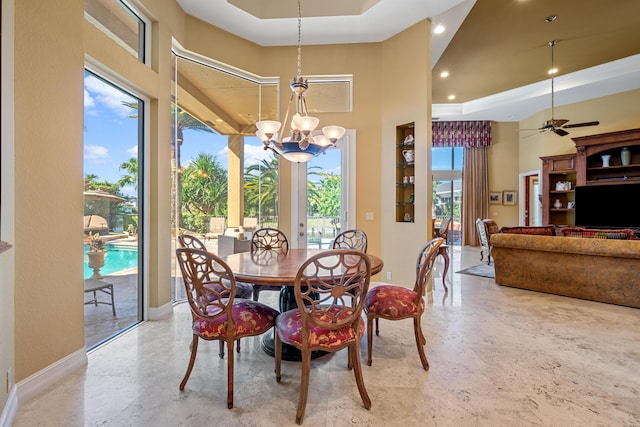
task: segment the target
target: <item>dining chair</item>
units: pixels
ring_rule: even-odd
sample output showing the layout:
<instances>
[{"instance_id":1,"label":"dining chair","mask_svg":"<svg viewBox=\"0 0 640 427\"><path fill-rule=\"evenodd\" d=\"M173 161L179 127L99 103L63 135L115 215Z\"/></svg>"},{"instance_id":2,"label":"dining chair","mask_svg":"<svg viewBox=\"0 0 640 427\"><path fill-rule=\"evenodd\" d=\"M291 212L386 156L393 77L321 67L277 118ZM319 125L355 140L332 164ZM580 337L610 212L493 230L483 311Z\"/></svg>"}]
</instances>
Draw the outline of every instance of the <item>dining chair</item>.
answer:
<instances>
[{"instance_id":1,"label":"dining chair","mask_svg":"<svg viewBox=\"0 0 640 427\"><path fill-rule=\"evenodd\" d=\"M449 240L449 229L451 225L451 218L447 218L442 220L439 227L434 233L433 238L435 238L439 237L444 239L445 240L445 244L448 244Z\"/></svg>"},{"instance_id":2,"label":"dining chair","mask_svg":"<svg viewBox=\"0 0 640 427\"><path fill-rule=\"evenodd\" d=\"M364 253L368 252L367 251L367 237L365 232L361 230L357 229L353 229L344 231L338 234L332 243L332 248L335 249L345 248L358 250Z\"/></svg>"},{"instance_id":3,"label":"dining chair","mask_svg":"<svg viewBox=\"0 0 640 427\"><path fill-rule=\"evenodd\" d=\"M289 244L287 236L281 231L275 228L265 227L256 230L252 234L250 249L252 255L260 254L261 252L270 251L280 254L287 254L289 249ZM260 291L280 291L282 286L259 285L253 284L252 293L254 301L258 301Z\"/></svg>"},{"instance_id":4,"label":"dining chair","mask_svg":"<svg viewBox=\"0 0 640 427\"><path fill-rule=\"evenodd\" d=\"M294 291L297 307L280 314L276 320L274 337L275 347L276 381L281 382L282 344L286 343L301 350L302 368L300 391L295 423L301 424L304 416L308 393L312 351L319 350L333 353L348 347L348 367L354 371L357 386L365 408L370 410L371 402L365 387L359 356L360 340L364 333L364 321L361 316L371 277L371 266L368 256L360 251L339 249L325 251L312 256L299 267L295 278Z\"/></svg>"},{"instance_id":5,"label":"dining chair","mask_svg":"<svg viewBox=\"0 0 640 427\"><path fill-rule=\"evenodd\" d=\"M491 250L490 239L487 232L487 227L485 222L478 217L476 220L476 227L478 235L479 242L480 248L480 260L483 261L485 250L487 255L487 264L491 264Z\"/></svg>"},{"instance_id":6,"label":"dining chair","mask_svg":"<svg viewBox=\"0 0 640 427\"><path fill-rule=\"evenodd\" d=\"M197 249L207 251L205 244L201 240L194 236L184 233L178 236L179 247ZM236 282L236 297L239 298L247 299L251 297L253 291L253 287L251 284L242 282ZM220 340L220 347L219 354L220 358L224 358L225 350L224 342ZM240 339L238 339L236 351L240 354L241 348Z\"/></svg>"},{"instance_id":7,"label":"dining chair","mask_svg":"<svg viewBox=\"0 0 640 427\"><path fill-rule=\"evenodd\" d=\"M236 282L232 271L222 259L211 253L199 249L187 248L177 248L176 254L182 275L192 316L192 333L191 354L187 370L179 388L183 391L193 369L197 352L199 340L219 340L225 343L228 349L227 368L227 406L230 410L233 406L234 353L233 348L236 340L244 337L260 335L266 332L274 326L278 311L264 304L246 299L236 299Z\"/></svg>"},{"instance_id":8,"label":"dining chair","mask_svg":"<svg viewBox=\"0 0 640 427\"><path fill-rule=\"evenodd\" d=\"M373 323L375 319L375 334L379 337L379 319L397 320L413 318L415 338L419 354L424 370L429 370L429 365L424 350L426 343L421 327L421 319L424 309L424 296L426 284L430 280L435 259L440 246L444 243L444 238L436 238L429 241L420 251L416 263L416 278L413 289L395 285L381 285L374 288L367 294L364 309L367 319L367 334L368 356L367 363L370 367L372 363Z\"/></svg>"}]
</instances>

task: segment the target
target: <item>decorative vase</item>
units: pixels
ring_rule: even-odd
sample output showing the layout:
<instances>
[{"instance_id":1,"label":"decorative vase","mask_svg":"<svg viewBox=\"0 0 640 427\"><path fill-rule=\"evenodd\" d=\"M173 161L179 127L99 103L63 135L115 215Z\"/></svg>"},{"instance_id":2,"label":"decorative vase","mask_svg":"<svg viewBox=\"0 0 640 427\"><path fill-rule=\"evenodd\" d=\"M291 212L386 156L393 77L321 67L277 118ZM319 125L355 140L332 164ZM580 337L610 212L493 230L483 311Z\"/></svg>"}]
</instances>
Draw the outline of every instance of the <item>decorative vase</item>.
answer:
<instances>
[{"instance_id":1,"label":"decorative vase","mask_svg":"<svg viewBox=\"0 0 640 427\"><path fill-rule=\"evenodd\" d=\"M630 165L631 155L631 154L628 148L627 147L623 147L621 151L621 161L623 166L627 166Z\"/></svg>"},{"instance_id":2,"label":"decorative vase","mask_svg":"<svg viewBox=\"0 0 640 427\"><path fill-rule=\"evenodd\" d=\"M556 199L554 203L554 208L558 209L562 208L562 204L559 199Z\"/></svg>"},{"instance_id":3,"label":"decorative vase","mask_svg":"<svg viewBox=\"0 0 640 427\"><path fill-rule=\"evenodd\" d=\"M104 277L100 273L100 269L104 266L105 262L105 257L106 251L97 251L93 252L87 252L89 262L88 263L89 267L93 269L93 275L90 277L92 278L100 279Z\"/></svg>"},{"instance_id":4,"label":"decorative vase","mask_svg":"<svg viewBox=\"0 0 640 427\"><path fill-rule=\"evenodd\" d=\"M601 156L602 162L602 167L609 167L609 161L611 157L611 155L603 155Z\"/></svg>"},{"instance_id":5,"label":"decorative vase","mask_svg":"<svg viewBox=\"0 0 640 427\"><path fill-rule=\"evenodd\" d=\"M413 163L414 161L414 150L403 150L402 153L407 163Z\"/></svg>"}]
</instances>

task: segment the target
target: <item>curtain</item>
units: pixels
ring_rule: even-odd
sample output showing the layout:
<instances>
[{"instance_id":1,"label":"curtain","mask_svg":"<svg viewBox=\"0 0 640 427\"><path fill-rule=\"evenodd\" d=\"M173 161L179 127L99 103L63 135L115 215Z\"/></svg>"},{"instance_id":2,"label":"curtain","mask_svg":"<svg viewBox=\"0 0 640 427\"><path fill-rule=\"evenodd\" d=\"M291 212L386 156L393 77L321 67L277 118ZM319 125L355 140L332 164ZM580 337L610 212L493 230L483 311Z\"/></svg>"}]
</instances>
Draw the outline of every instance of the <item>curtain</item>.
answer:
<instances>
[{"instance_id":1,"label":"curtain","mask_svg":"<svg viewBox=\"0 0 640 427\"><path fill-rule=\"evenodd\" d=\"M487 147L480 147L476 148L464 148L464 162L463 167L462 234L463 238L462 245L479 246L479 242L475 222L477 218L483 219L489 217L489 205L488 201L489 197L488 174L488 156Z\"/></svg>"},{"instance_id":2,"label":"curtain","mask_svg":"<svg viewBox=\"0 0 640 427\"><path fill-rule=\"evenodd\" d=\"M463 180L462 220L462 245L479 246L479 242L475 222L477 218L483 219L489 217L488 159L487 148L491 146L491 121L438 121L432 123L432 147L464 147Z\"/></svg>"},{"instance_id":3,"label":"curtain","mask_svg":"<svg viewBox=\"0 0 640 427\"><path fill-rule=\"evenodd\" d=\"M437 121L432 123L433 143L433 147L487 147L491 145L491 121Z\"/></svg>"}]
</instances>

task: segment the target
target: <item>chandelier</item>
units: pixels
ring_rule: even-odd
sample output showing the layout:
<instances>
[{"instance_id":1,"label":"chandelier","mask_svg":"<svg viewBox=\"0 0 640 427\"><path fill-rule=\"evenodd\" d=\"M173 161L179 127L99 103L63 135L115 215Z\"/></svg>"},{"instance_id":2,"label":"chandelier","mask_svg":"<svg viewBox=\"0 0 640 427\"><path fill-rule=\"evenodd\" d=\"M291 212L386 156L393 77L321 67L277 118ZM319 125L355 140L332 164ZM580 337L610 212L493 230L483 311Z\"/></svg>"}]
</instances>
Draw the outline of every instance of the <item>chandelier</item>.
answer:
<instances>
[{"instance_id":1,"label":"chandelier","mask_svg":"<svg viewBox=\"0 0 640 427\"><path fill-rule=\"evenodd\" d=\"M304 94L309 87L308 80L301 76L301 2L298 0L298 36L297 59L297 75L291 79L290 84L292 92L287 108L284 120L285 125L288 119L291 106L295 98L295 111L290 124L290 136L283 138L282 123L278 121L270 120L260 121L256 123L257 130L256 135L263 142L265 151L269 149L288 160L294 162L306 162L312 158L326 151L328 147L333 146L345 133L345 128L338 126L326 126L322 128L322 134L313 135L313 133L319 123L319 119L309 115Z\"/></svg>"}]
</instances>

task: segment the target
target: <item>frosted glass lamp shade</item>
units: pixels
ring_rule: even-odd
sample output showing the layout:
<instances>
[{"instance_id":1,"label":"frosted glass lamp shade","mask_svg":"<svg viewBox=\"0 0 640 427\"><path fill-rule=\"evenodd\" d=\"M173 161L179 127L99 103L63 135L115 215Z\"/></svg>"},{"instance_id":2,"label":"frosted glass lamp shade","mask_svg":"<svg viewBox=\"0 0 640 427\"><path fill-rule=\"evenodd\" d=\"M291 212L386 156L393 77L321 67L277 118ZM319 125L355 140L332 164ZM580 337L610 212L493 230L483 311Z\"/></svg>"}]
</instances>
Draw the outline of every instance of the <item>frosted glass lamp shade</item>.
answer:
<instances>
[{"instance_id":1,"label":"frosted glass lamp shade","mask_svg":"<svg viewBox=\"0 0 640 427\"><path fill-rule=\"evenodd\" d=\"M281 123L277 121L267 120L265 121L260 121L256 123L256 126L260 132L266 136L270 141L275 136L280 129Z\"/></svg>"},{"instance_id":2,"label":"frosted glass lamp shade","mask_svg":"<svg viewBox=\"0 0 640 427\"><path fill-rule=\"evenodd\" d=\"M293 121L296 129L298 129L303 132L307 133L312 131L316 128L319 123L319 118L314 117L310 116L300 116L298 117L294 117Z\"/></svg>"},{"instance_id":3,"label":"frosted glass lamp shade","mask_svg":"<svg viewBox=\"0 0 640 427\"><path fill-rule=\"evenodd\" d=\"M326 126L322 128L322 130L323 134L333 143L334 143L344 135L346 131L346 129L342 127L338 126Z\"/></svg>"}]
</instances>

